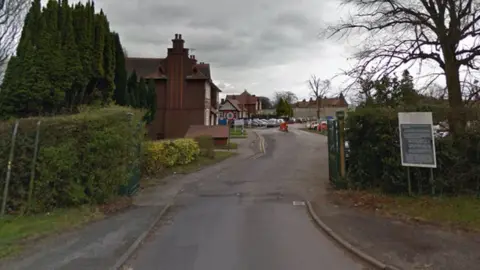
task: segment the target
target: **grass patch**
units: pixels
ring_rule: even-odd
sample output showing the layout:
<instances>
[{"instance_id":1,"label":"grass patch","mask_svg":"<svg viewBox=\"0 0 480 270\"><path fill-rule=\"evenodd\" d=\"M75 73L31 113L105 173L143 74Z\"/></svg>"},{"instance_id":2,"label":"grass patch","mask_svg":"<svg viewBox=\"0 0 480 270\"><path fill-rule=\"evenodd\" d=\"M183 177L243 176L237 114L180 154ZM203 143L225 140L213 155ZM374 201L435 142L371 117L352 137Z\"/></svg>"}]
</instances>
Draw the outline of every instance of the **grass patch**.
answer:
<instances>
[{"instance_id":1,"label":"grass patch","mask_svg":"<svg viewBox=\"0 0 480 270\"><path fill-rule=\"evenodd\" d=\"M230 129L230 138L247 138L247 133L245 129L243 130L243 134L241 129Z\"/></svg>"},{"instance_id":2,"label":"grass patch","mask_svg":"<svg viewBox=\"0 0 480 270\"><path fill-rule=\"evenodd\" d=\"M393 216L415 221L433 224L471 231L480 231L480 199L474 196L436 197L423 196L419 197L399 196L389 196L374 192L342 191L337 191L335 195L340 200L344 202L349 202L356 207L374 210L388 216Z\"/></svg>"},{"instance_id":3,"label":"grass patch","mask_svg":"<svg viewBox=\"0 0 480 270\"><path fill-rule=\"evenodd\" d=\"M236 149L238 148L238 144L233 142L230 142L226 145L216 145L215 148L218 149Z\"/></svg>"},{"instance_id":4,"label":"grass patch","mask_svg":"<svg viewBox=\"0 0 480 270\"><path fill-rule=\"evenodd\" d=\"M329 133L325 130L321 131L313 130L306 128L301 128L300 130L306 131L311 133L327 136L328 134Z\"/></svg>"},{"instance_id":5,"label":"grass patch","mask_svg":"<svg viewBox=\"0 0 480 270\"><path fill-rule=\"evenodd\" d=\"M15 216L9 216L0 219L0 258L6 258L17 254L22 251L23 247L28 244L45 236L60 232L80 226L91 221L101 219L104 215L96 208L86 207L56 210L49 213L35 215Z\"/></svg>"},{"instance_id":6,"label":"grass patch","mask_svg":"<svg viewBox=\"0 0 480 270\"><path fill-rule=\"evenodd\" d=\"M145 178L141 180L140 184L142 188L146 188L160 184L164 183L163 178L167 177L175 173L178 174L186 174L194 172L209 166L220 162L237 154L236 152L220 151L215 151L215 158L210 158L202 156L198 157L196 160L189 164L185 165L181 165L168 168L158 173L155 177L151 177Z\"/></svg>"}]
</instances>

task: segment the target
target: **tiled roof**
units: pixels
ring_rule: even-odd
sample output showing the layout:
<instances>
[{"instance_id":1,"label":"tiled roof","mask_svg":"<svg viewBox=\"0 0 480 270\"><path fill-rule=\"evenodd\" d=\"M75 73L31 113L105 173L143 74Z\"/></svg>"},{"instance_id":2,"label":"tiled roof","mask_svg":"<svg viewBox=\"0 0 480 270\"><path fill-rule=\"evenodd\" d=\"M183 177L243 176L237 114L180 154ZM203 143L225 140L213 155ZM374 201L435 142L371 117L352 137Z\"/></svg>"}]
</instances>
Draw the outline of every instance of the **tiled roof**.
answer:
<instances>
[{"instance_id":1,"label":"tiled roof","mask_svg":"<svg viewBox=\"0 0 480 270\"><path fill-rule=\"evenodd\" d=\"M227 99L222 105L226 103L227 102L229 102L236 110L240 112L242 111L239 104L237 100L231 100Z\"/></svg>"},{"instance_id":2,"label":"tiled roof","mask_svg":"<svg viewBox=\"0 0 480 270\"><path fill-rule=\"evenodd\" d=\"M197 64L196 66L199 70L202 73L209 78L211 78L210 65L206 63L200 62L202 63Z\"/></svg>"},{"instance_id":3,"label":"tiled roof","mask_svg":"<svg viewBox=\"0 0 480 270\"><path fill-rule=\"evenodd\" d=\"M187 138L195 138L201 136L211 136L214 138L228 138L229 134L229 127L225 125L210 126L198 125L191 125L188 130L185 136Z\"/></svg>"},{"instance_id":4,"label":"tiled roof","mask_svg":"<svg viewBox=\"0 0 480 270\"><path fill-rule=\"evenodd\" d=\"M129 74L133 72L135 70L137 74L138 77L145 77L143 78L151 77L154 75L160 75L163 73L159 72L159 66L160 68L164 59L162 58L130 58L130 57L125 59L126 69L127 73Z\"/></svg>"},{"instance_id":5,"label":"tiled roof","mask_svg":"<svg viewBox=\"0 0 480 270\"><path fill-rule=\"evenodd\" d=\"M227 94L226 99L232 100L236 100L242 105L254 105L257 103L258 97L252 95L245 90L242 94L238 95L228 95Z\"/></svg>"}]
</instances>

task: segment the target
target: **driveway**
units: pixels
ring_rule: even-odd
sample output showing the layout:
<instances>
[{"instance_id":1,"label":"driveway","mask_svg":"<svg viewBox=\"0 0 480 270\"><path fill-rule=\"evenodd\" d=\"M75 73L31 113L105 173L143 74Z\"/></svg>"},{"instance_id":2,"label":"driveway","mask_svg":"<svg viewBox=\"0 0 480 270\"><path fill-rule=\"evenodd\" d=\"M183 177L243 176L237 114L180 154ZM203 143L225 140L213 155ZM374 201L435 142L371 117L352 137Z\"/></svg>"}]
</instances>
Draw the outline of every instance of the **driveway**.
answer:
<instances>
[{"instance_id":1,"label":"driveway","mask_svg":"<svg viewBox=\"0 0 480 270\"><path fill-rule=\"evenodd\" d=\"M307 199L312 199L324 186L322 175L328 172L318 170L320 164L327 162L325 137L298 130L293 126L289 133L280 132L276 129L266 129L258 131L265 138L266 154L256 159L245 159L230 167L204 174L196 181L187 183L175 198L175 205L167 216L126 264L126 269L143 270L169 269L176 270L308 270L313 269L343 270L365 269L362 265L338 247L315 226L310 219L302 202Z\"/></svg>"}]
</instances>

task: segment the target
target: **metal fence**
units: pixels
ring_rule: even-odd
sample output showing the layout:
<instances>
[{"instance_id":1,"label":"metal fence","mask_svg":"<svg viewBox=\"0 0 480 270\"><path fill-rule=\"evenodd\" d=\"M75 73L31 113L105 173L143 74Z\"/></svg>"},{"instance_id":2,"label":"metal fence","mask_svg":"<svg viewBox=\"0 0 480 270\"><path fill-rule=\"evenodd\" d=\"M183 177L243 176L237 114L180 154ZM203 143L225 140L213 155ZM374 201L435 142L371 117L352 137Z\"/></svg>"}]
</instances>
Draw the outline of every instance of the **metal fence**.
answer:
<instances>
[{"instance_id":1,"label":"metal fence","mask_svg":"<svg viewBox=\"0 0 480 270\"><path fill-rule=\"evenodd\" d=\"M327 124L328 132L327 130L328 142L328 160L329 176L330 182L334 188L345 188L347 182L345 173L346 169L345 167L346 163L345 152L345 144L344 131L340 130L344 127L342 120L332 119L327 120Z\"/></svg>"},{"instance_id":2,"label":"metal fence","mask_svg":"<svg viewBox=\"0 0 480 270\"><path fill-rule=\"evenodd\" d=\"M330 181L335 187L337 182L338 184L340 173L340 157L339 138L338 125L338 121L330 118L327 122L328 134L327 133L328 139L328 151L329 173L329 177Z\"/></svg>"},{"instance_id":3,"label":"metal fence","mask_svg":"<svg viewBox=\"0 0 480 270\"><path fill-rule=\"evenodd\" d=\"M9 212L8 198L18 197L19 194L25 194L20 197L25 198L22 203L22 207L21 212L28 212L29 208L34 204L35 196L34 194L38 154L42 147L41 143L42 131L42 121L36 121L36 133L33 139L22 132L22 121L16 121L13 125L11 134L6 139L6 135L0 139L0 144L7 147L2 147L6 152L0 152L0 217ZM119 195L126 196L130 196L134 194L138 191L140 185L141 171L142 142L140 141L132 147L132 151L137 158L129 164L130 172L129 181L124 185L119 188ZM132 130L134 137L141 136L143 122L139 122ZM20 179L22 183L18 182Z\"/></svg>"}]
</instances>

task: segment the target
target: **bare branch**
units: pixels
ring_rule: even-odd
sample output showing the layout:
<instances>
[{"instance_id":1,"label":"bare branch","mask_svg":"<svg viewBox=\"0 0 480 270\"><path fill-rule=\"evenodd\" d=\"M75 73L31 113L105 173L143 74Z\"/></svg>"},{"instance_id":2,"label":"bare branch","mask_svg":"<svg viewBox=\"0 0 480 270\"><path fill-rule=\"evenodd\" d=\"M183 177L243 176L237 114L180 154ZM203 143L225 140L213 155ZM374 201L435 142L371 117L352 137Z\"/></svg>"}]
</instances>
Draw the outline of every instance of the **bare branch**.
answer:
<instances>
[{"instance_id":1,"label":"bare branch","mask_svg":"<svg viewBox=\"0 0 480 270\"><path fill-rule=\"evenodd\" d=\"M10 56L14 54L22 29L23 22L25 14L29 4L29 1L25 0L8 0L4 2L3 8L0 8L0 80L3 76Z\"/></svg>"},{"instance_id":2,"label":"bare branch","mask_svg":"<svg viewBox=\"0 0 480 270\"><path fill-rule=\"evenodd\" d=\"M419 63L427 60L436 63L440 68L445 69L445 50L454 47L454 57L458 62L458 66L467 66L471 68L478 68L473 61L480 55L480 4L473 0L442 1L420 0L343 0L344 4L355 6L358 12L347 21L327 28L325 33L330 37L336 36L345 37L355 32L369 34L363 46L354 57L359 61L353 71L358 76L363 76L366 71L374 71L380 77L391 74L397 68L408 69L405 65ZM473 45L468 46L464 42L467 38L474 39Z\"/></svg>"},{"instance_id":3,"label":"bare branch","mask_svg":"<svg viewBox=\"0 0 480 270\"><path fill-rule=\"evenodd\" d=\"M318 77L315 75L311 75L311 77L307 82L309 88L312 92L312 96L316 98L322 98L326 96L330 90L331 88L331 84L330 80L322 80Z\"/></svg>"}]
</instances>

